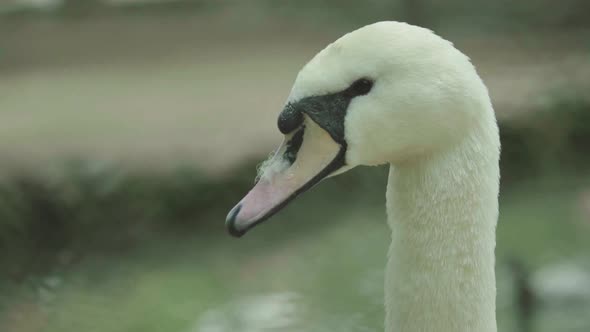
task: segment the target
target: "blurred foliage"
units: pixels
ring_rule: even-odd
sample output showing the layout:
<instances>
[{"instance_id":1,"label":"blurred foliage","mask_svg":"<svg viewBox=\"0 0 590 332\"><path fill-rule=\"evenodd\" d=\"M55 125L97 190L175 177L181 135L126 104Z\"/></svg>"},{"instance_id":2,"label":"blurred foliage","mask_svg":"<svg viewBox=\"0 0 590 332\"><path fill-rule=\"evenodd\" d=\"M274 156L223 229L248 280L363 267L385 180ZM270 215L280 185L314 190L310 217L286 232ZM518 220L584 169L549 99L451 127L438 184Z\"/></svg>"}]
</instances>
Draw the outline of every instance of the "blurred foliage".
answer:
<instances>
[{"instance_id":1,"label":"blurred foliage","mask_svg":"<svg viewBox=\"0 0 590 332\"><path fill-rule=\"evenodd\" d=\"M475 22L477 27L491 29L504 29L510 27L587 27L590 23L590 6L587 0L563 0L558 7L551 0L526 1L516 2L504 0L495 2L480 0L473 1L459 0L440 1L434 0L374 0L362 2L347 0L311 0L291 1L259 0L248 2L247 7L263 13L290 16L303 16L307 19L317 19L324 22L342 20L357 23L376 20L395 19L432 28L448 25L471 25ZM169 11L179 13L200 12L213 9L223 10L229 8L245 9L244 2L233 0L218 1L210 0L156 0L144 1L64 0L62 1L50 1L26 2L19 6L13 5L9 11L0 6L0 12L17 16L40 15L60 15L68 17L109 14L120 12L131 13L143 13Z\"/></svg>"},{"instance_id":2,"label":"blurred foliage","mask_svg":"<svg viewBox=\"0 0 590 332\"><path fill-rule=\"evenodd\" d=\"M181 167L169 172L123 170L115 166L71 161L58 174L43 176L30 173L13 174L0 184L0 259L6 261L0 265L16 278L33 271L41 271L57 264L68 264L90 251L119 252L162 232L208 232L210 227L222 230L222 216L252 186L255 164L248 161L229 177L211 179L192 167ZM501 123L502 156L501 161L503 187L515 181L533 177L542 173L565 170L579 172L590 165L590 103L574 98L561 98L513 121ZM371 184L384 183L386 175L385 167L373 172L351 172L323 190L338 192L338 197L345 196L343 187L364 190L373 201L381 199L383 187ZM215 220L215 225L207 224L207 220Z\"/></svg>"},{"instance_id":3,"label":"blurred foliage","mask_svg":"<svg viewBox=\"0 0 590 332\"><path fill-rule=\"evenodd\" d=\"M168 173L147 172L125 172L116 167L95 165L91 163L73 162L64 167L60 174L48 177L27 173L13 175L0 185L0 250L4 253L10 253L10 259L20 265L12 273L20 274L31 269L45 269L61 259L56 253L62 252L77 253L87 250L119 251L132 246L136 240L163 229L172 229L176 226L189 227L203 215L217 207L230 205L251 182L251 176L236 175L229 179L212 181L193 169L180 168ZM64 260L75 259L70 257Z\"/></svg>"},{"instance_id":4,"label":"blurred foliage","mask_svg":"<svg viewBox=\"0 0 590 332\"><path fill-rule=\"evenodd\" d=\"M80 0L52 0L42 1L34 2L24 1L20 3L6 5L0 4L0 14L4 14L8 17L23 18L35 18L41 16L55 16L65 18L76 18L101 15L110 15L120 13L136 13L136 14L172 12L180 14L194 12L201 12L213 8L221 8L228 5L232 1L198 0L128 1Z\"/></svg>"},{"instance_id":5,"label":"blurred foliage","mask_svg":"<svg viewBox=\"0 0 590 332\"><path fill-rule=\"evenodd\" d=\"M502 153L501 158L502 176L505 180L509 180L555 170L579 172L587 168L590 163L590 100L574 95L563 95L557 96L538 108L527 112L515 118L501 124Z\"/></svg>"}]
</instances>

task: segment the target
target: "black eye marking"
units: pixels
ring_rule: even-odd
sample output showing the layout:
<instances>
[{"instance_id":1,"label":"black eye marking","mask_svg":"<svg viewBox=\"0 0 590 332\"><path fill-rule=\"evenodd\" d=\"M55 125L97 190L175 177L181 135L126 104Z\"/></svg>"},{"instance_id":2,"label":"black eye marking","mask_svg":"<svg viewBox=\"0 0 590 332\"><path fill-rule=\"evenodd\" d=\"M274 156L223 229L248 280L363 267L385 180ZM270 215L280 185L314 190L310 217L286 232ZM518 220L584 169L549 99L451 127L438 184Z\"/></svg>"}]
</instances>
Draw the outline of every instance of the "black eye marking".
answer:
<instances>
[{"instance_id":1,"label":"black eye marking","mask_svg":"<svg viewBox=\"0 0 590 332\"><path fill-rule=\"evenodd\" d=\"M364 77L355 81L347 88L338 92L331 93L306 97L294 102L287 104L279 116L278 121L279 130L284 134L291 133L302 125L304 121L304 114L321 127L328 132L333 139L344 147L348 146L344 136L344 120L350 103L355 97L368 94L374 86L374 80ZM295 158L288 157L286 151L285 155L288 161ZM302 133L297 132L295 135L301 134L300 146L302 139ZM295 136L291 140L296 143ZM295 143L293 146L297 146L296 152L299 148Z\"/></svg>"},{"instance_id":2,"label":"black eye marking","mask_svg":"<svg viewBox=\"0 0 590 332\"><path fill-rule=\"evenodd\" d=\"M366 78L362 78L357 80L353 83L351 85L346 91L351 97L354 97L368 94L371 90L374 84L374 82L370 79Z\"/></svg>"},{"instance_id":3,"label":"black eye marking","mask_svg":"<svg viewBox=\"0 0 590 332\"><path fill-rule=\"evenodd\" d=\"M305 126L298 130L286 144L287 146L283 156L290 164L294 163L297 157L297 154L301 146L303 141L303 137Z\"/></svg>"}]
</instances>

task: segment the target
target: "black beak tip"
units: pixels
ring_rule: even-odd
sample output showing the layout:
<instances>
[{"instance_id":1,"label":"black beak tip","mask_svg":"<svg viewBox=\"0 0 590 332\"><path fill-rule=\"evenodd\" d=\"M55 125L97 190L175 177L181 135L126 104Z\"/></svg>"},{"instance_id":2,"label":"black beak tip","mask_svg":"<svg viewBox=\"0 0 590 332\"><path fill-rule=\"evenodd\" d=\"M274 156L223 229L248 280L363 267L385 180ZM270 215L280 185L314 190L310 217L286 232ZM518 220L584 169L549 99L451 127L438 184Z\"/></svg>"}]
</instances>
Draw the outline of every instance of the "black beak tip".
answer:
<instances>
[{"instance_id":1,"label":"black beak tip","mask_svg":"<svg viewBox=\"0 0 590 332\"><path fill-rule=\"evenodd\" d=\"M228 233L232 236L238 238L242 237L246 232L245 230L240 230L236 227L235 222L236 218L238 214L241 209L241 205L237 204L239 205L236 206L231 210L226 218L226 222L225 223Z\"/></svg>"},{"instance_id":2,"label":"black beak tip","mask_svg":"<svg viewBox=\"0 0 590 332\"><path fill-rule=\"evenodd\" d=\"M228 225L227 228L228 233L232 236L236 238L239 238L245 235L246 231L241 231L236 228L232 225Z\"/></svg>"}]
</instances>

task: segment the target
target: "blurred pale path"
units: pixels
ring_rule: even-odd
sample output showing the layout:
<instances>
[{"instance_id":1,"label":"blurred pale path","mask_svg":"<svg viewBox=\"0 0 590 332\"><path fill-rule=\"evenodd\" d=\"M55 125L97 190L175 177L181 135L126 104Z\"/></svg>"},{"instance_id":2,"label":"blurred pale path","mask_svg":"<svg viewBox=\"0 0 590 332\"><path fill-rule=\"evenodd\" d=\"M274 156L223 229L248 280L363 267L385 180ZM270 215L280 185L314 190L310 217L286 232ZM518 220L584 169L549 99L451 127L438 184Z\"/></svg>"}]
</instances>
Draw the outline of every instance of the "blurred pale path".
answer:
<instances>
[{"instance_id":1,"label":"blurred pale path","mask_svg":"<svg viewBox=\"0 0 590 332\"><path fill-rule=\"evenodd\" d=\"M348 30L317 33L310 30L299 31L285 24L275 23L278 35L256 27L243 30L224 27L213 20L158 18L128 20L102 18L82 21L43 21L23 26L10 26L8 44L4 47L0 81L0 152L3 164L30 165L47 164L64 158L85 158L159 167L186 162L194 162L210 171L224 172L241 160L266 154L280 142L280 136L274 122L302 65L329 42ZM532 108L564 87L586 91L590 86L590 51L581 41L585 35L517 36L488 38L481 40L456 33L447 37L472 58L487 84L500 117ZM33 39L35 43L21 42Z\"/></svg>"}]
</instances>

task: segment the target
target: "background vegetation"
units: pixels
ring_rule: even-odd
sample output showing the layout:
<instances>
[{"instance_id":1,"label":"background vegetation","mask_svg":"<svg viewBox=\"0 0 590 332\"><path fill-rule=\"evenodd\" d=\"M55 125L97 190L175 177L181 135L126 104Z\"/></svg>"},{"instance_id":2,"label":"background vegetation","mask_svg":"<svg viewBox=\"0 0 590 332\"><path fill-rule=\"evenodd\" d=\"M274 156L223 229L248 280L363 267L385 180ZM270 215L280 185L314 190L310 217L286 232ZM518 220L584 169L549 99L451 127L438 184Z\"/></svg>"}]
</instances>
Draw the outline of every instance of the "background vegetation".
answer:
<instances>
[{"instance_id":1,"label":"background vegetation","mask_svg":"<svg viewBox=\"0 0 590 332\"><path fill-rule=\"evenodd\" d=\"M589 331L590 297L584 298L590 288L590 156L590 47L589 43L590 7L581 0L552 1L365 1L151 1L10 1L0 4L0 248L0 331L196 331L382 331L382 268L388 241L383 208L386 168L361 168L327 182L296 202L265 226L239 241L229 238L222 227L226 212L252 185L256 166L281 139L274 122L298 69L329 41L363 24L384 19L403 20L430 27L469 54L489 87L500 122L503 149L501 211L498 233L499 322L501 331ZM554 289L541 282L553 273L580 296L562 299L546 296Z\"/></svg>"}]
</instances>

